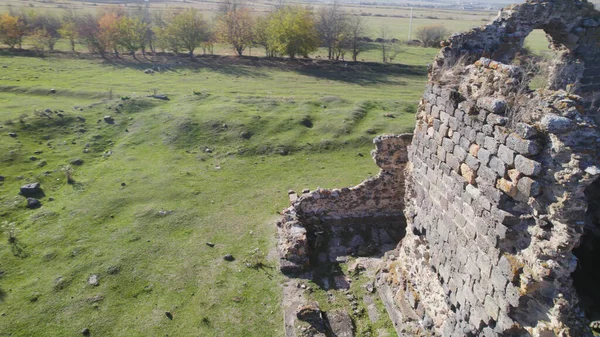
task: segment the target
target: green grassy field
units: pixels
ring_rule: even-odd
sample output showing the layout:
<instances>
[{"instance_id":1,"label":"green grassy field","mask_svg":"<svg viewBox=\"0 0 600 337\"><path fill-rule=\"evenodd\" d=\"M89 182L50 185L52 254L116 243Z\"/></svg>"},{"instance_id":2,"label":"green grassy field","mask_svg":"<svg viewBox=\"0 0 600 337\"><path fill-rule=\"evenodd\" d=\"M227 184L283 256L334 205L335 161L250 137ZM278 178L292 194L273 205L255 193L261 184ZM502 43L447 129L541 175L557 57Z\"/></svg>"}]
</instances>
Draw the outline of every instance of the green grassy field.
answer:
<instances>
[{"instance_id":1,"label":"green grassy field","mask_svg":"<svg viewBox=\"0 0 600 337\"><path fill-rule=\"evenodd\" d=\"M145 75L146 63L53 57L40 58L3 54L0 58L0 176L0 213L3 223L0 250L0 336L71 336L88 327L94 336L281 336L280 277L274 252L276 214L287 205L287 189L350 186L379 171L368 156L375 134L407 132L413 127L414 112L425 81L425 65L411 66L364 64L357 66L228 58L200 58L195 62L160 61L161 71ZM40 181L45 195L40 209L27 210L25 198L18 195L20 185ZM269 268L258 270L244 266L256 247L263 253ZM62 169L77 157L84 165L74 166L73 183L69 184ZM168 95L169 101L146 97L155 93ZM87 282L90 275L99 275L98 287ZM111 126L102 119L109 114L116 120ZM231 253L237 260L228 263L221 258ZM171 321L164 312L173 313Z\"/></svg>"}]
</instances>

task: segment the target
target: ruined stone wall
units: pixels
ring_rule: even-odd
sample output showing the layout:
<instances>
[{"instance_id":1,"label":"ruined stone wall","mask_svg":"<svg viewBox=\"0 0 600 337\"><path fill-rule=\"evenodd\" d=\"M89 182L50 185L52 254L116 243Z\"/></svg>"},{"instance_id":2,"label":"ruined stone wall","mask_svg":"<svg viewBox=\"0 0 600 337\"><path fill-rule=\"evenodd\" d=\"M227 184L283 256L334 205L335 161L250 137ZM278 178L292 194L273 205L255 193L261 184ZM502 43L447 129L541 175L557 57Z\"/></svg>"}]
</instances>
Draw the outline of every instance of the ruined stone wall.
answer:
<instances>
[{"instance_id":1,"label":"ruined stone wall","mask_svg":"<svg viewBox=\"0 0 600 337\"><path fill-rule=\"evenodd\" d=\"M444 336L589 336L591 332L580 309L571 276L578 263L572 251L577 245L583 232L587 202L584 191L599 175L600 134L594 120L599 116L590 94L599 84L595 74L599 57L598 13L585 1L532 1L503 10L492 24L449 39L436 59L419 110L407 168L405 214L408 222L407 235L399 245L397 254L388 260L380 279L382 286L390 287L398 311L413 333L433 331ZM544 28L561 53L561 61L571 65L569 76L554 72L551 88L534 91L527 89L526 77L521 68L507 63L533 28Z\"/></svg>"},{"instance_id":2,"label":"ruined stone wall","mask_svg":"<svg viewBox=\"0 0 600 337\"><path fill-rule=\"evenodd\" d=\"M341 225L353 223L360 223L362 218L370 222L377 218L385 219L392 217L403 217L404 203L404 169L408 158L407 147L411 140L411 135L396 135L394 136L381 136L374 139L375 149L371 152L376 163L381 169L377 176L366 180L354 187L329 190L320 188L314 191L305 193L298 197L295 192L290 191L291 206L283 211L281 220L277 222L278 230L278 250L281 258L280 262L282 271L289 273L296 273L306 270L309 266L310 244L306 226L326 222L331 225Z\"/></svg>"}]
</instances>

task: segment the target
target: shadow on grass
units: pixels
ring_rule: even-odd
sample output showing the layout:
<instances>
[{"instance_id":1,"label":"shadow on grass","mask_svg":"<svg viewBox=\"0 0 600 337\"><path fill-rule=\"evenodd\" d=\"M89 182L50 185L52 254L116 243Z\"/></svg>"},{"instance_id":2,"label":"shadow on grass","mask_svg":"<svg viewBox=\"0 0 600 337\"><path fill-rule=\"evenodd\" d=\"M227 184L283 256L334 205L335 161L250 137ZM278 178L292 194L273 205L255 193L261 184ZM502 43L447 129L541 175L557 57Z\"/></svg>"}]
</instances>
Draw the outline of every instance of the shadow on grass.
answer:
<instances>
[{"instance_id":1,"label":"shadow on grass","mask_svg":"<svg viewBox=\"0 0 600 337\"><path fill-rule=\"evenodd\" d=\"M406 84L393 77L423 77L427 75L427 69L423 66L412 66L396 64L383 64L367 62L352 62L334 61L336 62L321 61L324 63L328 63L328 65L323 64L311 65L295 69L295 71L303 75L334 81L356 84L364 86L379 84L392 84L401 85Z\"/></svg>"},{"instance_id":2,"label":"shadow on grass","mask_svg":"<svg viewBox=\"0 0 600 337\"><path fill-rule=\"evenodd\" d=\"M0 302L5 302L7 295L7 294L4 290L0 288Z\"/></svg>"},{"instance_id":3,"label":"shadow on grass","mask_svg":"<svg viewBox=\"0 0 600 337\"><path fill-rule=\"evenodd\" d=\"M249 268L253 269L257 271L261 271L265 273L268 279L272 279L273 277L273 275L271 271L275 269L275 267L274 266L270 266L261 262L251 265Z\"/></svg>"},{"instance_id":4,"label":"shadow on grass","mask_svg":"<svg viewBox=\"0 0 600 337\"><path fill-rule=\"evenodd\" d=\"M118 58L108 54L104 59L98 55L82 53L53 52L47 55L26 50L12 50L0 49L1 56L51 57L62 58L97 59L104 65L117 68L127 68L142 71L150 69L149 74L164 72L172 72L184 69L195 71L205 69L230 76L258 78L269 78L269 74L265 73L264 69L273 69L296 72L306 76L361 85L386 84L403 84L398 82L397 77L425 77L427 73L427 66L422 66L395 64L384 64L376 62L357 62L335 61L320 59L306 59L272 58L249 56L195 55L192 59L187 54L161 53L148 53L146 57L141 57L134 58L129 55L122 55Z\"/></svg>"}]
</instances>

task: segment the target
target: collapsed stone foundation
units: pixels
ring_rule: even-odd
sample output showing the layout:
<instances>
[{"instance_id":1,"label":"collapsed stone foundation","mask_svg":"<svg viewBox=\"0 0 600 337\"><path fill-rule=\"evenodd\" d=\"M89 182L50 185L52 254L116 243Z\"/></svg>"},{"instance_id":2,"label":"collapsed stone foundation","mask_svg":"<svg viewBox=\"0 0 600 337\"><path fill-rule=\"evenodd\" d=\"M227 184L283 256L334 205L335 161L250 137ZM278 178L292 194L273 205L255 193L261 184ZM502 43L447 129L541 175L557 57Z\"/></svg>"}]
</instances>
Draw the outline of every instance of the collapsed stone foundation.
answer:
<instances>
[{"instance_id":1,"label":"collapsed stone foundation","mask_svg":"<svg viewBox=\"0 0 600 337\"><path fill-rule=\"evenodd\" d=\"M279 227L279 247L283 272L300 272L311 268L311 253L315 248L311 226L365 217L405 215L406 234L392 253L384 255L378 277L380 293L399 334L458 336L592 336L588 321L600 319L599 303L600 259L597 254L600 243L599 207L600 185L600 133L597 126L600 85L600 14L586 1L560 0L531 1L505 8L493 23L466 33L453 35L445 44L430 69L428 84L420 104L412 142L407 136L377 138L375 157L382 170L378 176L354 188L330 191L320 190L299 198L285 212ZM547 88L532 91L527 87L528 77L520 67L509 64L532 29L544 29L559 57L554 61Z\"/></svg>"}]
</instances>

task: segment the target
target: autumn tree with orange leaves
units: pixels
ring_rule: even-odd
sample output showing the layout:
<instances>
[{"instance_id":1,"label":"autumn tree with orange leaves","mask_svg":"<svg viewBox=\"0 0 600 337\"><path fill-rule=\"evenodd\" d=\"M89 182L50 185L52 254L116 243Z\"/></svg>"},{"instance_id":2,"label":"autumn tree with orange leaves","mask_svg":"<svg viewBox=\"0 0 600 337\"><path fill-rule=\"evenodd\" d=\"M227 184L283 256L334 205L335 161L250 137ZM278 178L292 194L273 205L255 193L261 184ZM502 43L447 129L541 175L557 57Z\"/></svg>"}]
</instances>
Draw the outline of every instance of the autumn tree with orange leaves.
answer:
<instances>
[{"instance_id":1,"label":"autumn tree with orange leaves","mask_svg":"<svg viewBox=\"0 0 600 337\"><path fill-rule=\"evenodd\" d=\"M21 19L17 16L13 16L7 13L5 13L0 16L0 40L3 44L7 45L12 49L18 46L20 49L21 47L23 38L26 33L26 26Z\"/></svg>"}]
</instances>

